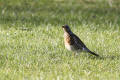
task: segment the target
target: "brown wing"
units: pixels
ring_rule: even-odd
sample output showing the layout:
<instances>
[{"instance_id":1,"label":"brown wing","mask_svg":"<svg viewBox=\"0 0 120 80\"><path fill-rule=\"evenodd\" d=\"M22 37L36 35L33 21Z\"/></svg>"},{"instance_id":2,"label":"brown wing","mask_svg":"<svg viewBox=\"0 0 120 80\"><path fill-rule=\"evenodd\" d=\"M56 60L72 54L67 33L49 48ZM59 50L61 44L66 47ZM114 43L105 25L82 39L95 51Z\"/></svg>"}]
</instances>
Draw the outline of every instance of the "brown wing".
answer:
<instances>
[{"instance_id":1,"label":"brown wing","mask_svg":"<svg viewBox=\"0 0 120 80\"><path fill-rule=\"evenodd\" d=\"M80 50L86 51L96 56L100 56L99 55L89 50L83 42L74 34L71 35L74 41L74 46L78 49L82 49Z\"/></svg>"},{"instance_id":2,"label":"brown wing","mask_svg":"<svg viewBox=\"0 0 120 80\"><path fill-rule=\"evenodd\" d=\"M76 46L77 47L80 49L85 50L83 49L88 49L85 45L79 38L80 37L78 37L74 34L71 35L73 39Z\"/></svg>"}]
</instances>

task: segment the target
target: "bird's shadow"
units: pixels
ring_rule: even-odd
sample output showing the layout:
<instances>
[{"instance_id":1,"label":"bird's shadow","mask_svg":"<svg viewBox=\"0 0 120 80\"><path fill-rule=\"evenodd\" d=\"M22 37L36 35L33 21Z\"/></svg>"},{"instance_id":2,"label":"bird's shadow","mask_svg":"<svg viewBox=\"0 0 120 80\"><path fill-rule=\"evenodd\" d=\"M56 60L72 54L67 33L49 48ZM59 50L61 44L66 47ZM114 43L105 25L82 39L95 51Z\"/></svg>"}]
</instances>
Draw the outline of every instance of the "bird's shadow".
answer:
<instances>
[{"instance_id":1,"label":"bird's shadow","mask_svg":"<svg viewBox=\"0 0 120 80\"><path fill-rule=\"evenodd\" d=\"M115 55L117 56L113 55L104 55L106 56L103 55L98 57L93 56L95 57L91 56L88 57L92 59L93 59L106 60L106 59L113 60L119 60L120 59L120 55Z\"/></svg>"}]
</instances>

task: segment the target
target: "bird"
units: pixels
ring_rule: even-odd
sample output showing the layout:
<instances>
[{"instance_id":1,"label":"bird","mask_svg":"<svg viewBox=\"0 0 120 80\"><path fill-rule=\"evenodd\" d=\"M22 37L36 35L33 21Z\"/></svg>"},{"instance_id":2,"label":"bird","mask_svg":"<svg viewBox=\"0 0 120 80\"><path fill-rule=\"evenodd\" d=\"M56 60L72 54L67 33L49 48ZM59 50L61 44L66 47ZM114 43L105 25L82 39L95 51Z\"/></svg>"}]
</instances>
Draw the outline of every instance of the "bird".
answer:
<instances>
[{"instance_id":1,"label":"bird","mask_svg":"<svg viewBox=\"0 0 120 80\"><path fill-rule=\"evenodd\" d=\"M62 26L64 33L64 43L66 48L70 51L77 52L77 53L80 52L87 52L97 57L99 56L99 55L95 53L88 49L81 39L71 31L70 27L68 25L64 25Z\"/></svg>"}]
</instances>

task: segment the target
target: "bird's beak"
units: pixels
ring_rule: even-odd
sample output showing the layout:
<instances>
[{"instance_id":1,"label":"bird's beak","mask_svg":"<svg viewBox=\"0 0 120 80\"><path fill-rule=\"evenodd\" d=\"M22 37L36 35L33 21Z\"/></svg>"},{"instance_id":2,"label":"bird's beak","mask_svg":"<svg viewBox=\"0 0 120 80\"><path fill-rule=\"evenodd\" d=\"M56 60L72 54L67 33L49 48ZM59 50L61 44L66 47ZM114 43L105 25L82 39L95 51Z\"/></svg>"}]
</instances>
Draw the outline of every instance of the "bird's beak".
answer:
<instances>
[{"instance_id":1,"label":"bird's beak","mask_svg":"<svg viewBox=\"0 0 120 80\"><path fill-rule=\"evenodd\" d=\"M64 26L63 24L62 28L66 27Z\"/></svg>"},{"instance_id":2,"label":"bird's beak","mask_svg":"<svg viewBox=\"0 0 120 80\"><path fill-rule=\"evenodd\" d=\"M65 26L63 24L62 28L64 32L65 30Z\"/></svg>"}]
</instances>

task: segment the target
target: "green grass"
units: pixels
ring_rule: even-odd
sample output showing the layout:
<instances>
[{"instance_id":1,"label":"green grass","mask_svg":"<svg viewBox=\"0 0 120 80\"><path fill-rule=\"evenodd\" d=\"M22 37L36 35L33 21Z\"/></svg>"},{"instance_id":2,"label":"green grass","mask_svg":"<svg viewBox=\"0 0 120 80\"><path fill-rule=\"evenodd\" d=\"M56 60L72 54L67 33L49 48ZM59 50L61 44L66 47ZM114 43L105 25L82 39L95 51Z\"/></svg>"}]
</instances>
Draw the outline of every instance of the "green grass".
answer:
<instances>
[{"instance_id":1,"label":"green grass","mask_svg":"<svg viewBox=\"0 0 120 80\"><path fill-rule=\"evenodd\" d=\"M119 6L120 1L117 0L113 1L111 6L111 2L107 0L90 0L92 1L86 0L58 0L40 0L42 1L36 0L0 0L0 80L119 80L120 78L120 4ZM90 50L94 51L99 54L103 58L97 58L91 55L86 53L82 53L75 57L72 52L65 49L63 39L63 32L61 26L65 24L69 24L71 28L74 33L77 34Z\"/></svg>"}]
</instances>

